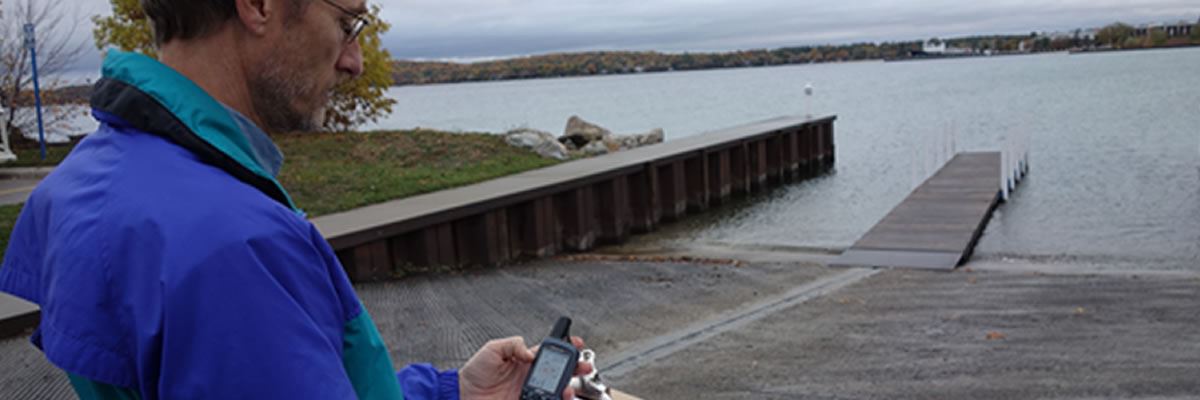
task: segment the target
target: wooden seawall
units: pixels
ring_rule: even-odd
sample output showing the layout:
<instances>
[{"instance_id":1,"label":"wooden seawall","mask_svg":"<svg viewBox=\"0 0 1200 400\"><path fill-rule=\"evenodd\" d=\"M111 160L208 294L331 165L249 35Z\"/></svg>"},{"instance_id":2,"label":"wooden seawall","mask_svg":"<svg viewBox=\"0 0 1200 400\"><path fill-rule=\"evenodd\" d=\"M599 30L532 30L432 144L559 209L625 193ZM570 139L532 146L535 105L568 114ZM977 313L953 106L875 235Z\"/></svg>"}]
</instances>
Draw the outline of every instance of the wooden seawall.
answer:
<instances>
[{"instance_id":1,"label":"wooden seawall","mask_svg":"<svg viewBox=\"0 0 1200 400\"><path fill-rule=\"evenodd\" d=\"M631 235L655 230L661 223L674 221L728 201L731 197L748 194L824 172L834 165L834 116L814 120L797 117L781 117L684 138L652 146L562 164L468 186L398 200L317 218L312 221L331 244L353 281L389 279L407 267L493 265L523 258L535 258L566 252L591 250L596 244L621 243Z\"/></svg>"}]
</instances>

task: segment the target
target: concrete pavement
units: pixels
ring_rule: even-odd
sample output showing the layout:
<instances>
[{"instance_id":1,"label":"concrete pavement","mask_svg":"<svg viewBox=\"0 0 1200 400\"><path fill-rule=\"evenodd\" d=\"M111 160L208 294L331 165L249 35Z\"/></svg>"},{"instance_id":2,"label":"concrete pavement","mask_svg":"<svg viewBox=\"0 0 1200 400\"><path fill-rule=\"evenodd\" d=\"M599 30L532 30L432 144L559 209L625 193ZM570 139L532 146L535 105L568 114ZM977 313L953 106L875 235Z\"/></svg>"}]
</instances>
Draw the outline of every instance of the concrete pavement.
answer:
<instances>
[{"instance_id":1,"label":"concrete pavement","mask_svg":"<svg viewBox=\"0 0 1200 400\"><path fill-rule=\"evenodd\" d=\"M741 329L721 335L618 380L616 387L662 399L980 399L1099 398L1200 399L1200 278L1195 276L1083 275L1056 276L1037 273L946 273L887 271L831 295L783 311Z\"/></svg>"},{"instance_id":2,"label":"concrete pavement","mask_svg":"<svg viewBox=\"0 0 1200 400\"><path fill-rule=\"evenodd\" d=\"M40 181L40 179L0 179L0 205L6 205L23 203L28 197L33 190Z\"/></svg>"},{"instance_id":3,"label":"concrete pavement","mask_svg":"<svg viewBox=\"0 0 1200 400\"><path fill-rule=\"evenodd\" d=\"M994 264L982 271L934 272L831 269L810 261L779 261L798 257L760 252L738 256L751 262L733 265L716 260L664 262L654 257L638 259L555 259L508 267L420 277L396 282L358 285L357 289L378 324L397 364L429 361L442 368L460 366L486 339L522 334L530 343L542 337L559 314L575 317L574 333L585 336L598 354L600 371L624 361L608 379L615 387L647 399L793 399L908 399L1140 398L1177 399L1200 397L1200 275L1190 272L1090 272L1086 269L1031 265L1013 266L1014 273ZM72 398L65 379L23 339L0 341L0 398ZM651 360L633 360L645 348L657 353Z\"/></svg>"},{"instance_id":4,"label":"concrete pavement","mask_svg":"<svg viewBox=\"0 0 1200 400\"><path fill-rule=\"evenodd\" d=\"M40 180L53 171L53 167L4 167L0 169L0 205L6 205L22 203L27 199L29 195L40 181Z\"/></svg>"}]
</instances>

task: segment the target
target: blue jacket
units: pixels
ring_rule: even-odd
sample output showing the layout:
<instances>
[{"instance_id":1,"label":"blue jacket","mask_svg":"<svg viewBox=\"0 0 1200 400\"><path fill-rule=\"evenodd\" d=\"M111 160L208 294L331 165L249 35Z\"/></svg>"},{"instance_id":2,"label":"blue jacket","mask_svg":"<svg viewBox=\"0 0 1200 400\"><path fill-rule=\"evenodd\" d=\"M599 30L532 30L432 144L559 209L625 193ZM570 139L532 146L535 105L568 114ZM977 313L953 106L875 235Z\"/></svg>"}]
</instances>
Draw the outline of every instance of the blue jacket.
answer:
<instances>
[{"instance_id":1,"label":"blue jacket","mask_svg":"<svg viewBox=\"0 0 1200 400\"><path fill-rule=\"evenodd\" d=\"M375 325L354 292L334 252L313 225L306 220L274 177L282 159L265 134L242 116L220 104L191 81L166 66L142 55L111 51L92 97L93 115L102 123L33 191L15 226L0 274L0 289L41 306L42 321L32 340L53 364L65 370L80 398L129 399L413 399L458 398L457 372L440 372L427 365L413 365L397 374Z\"/></svg>"}]
</instances>

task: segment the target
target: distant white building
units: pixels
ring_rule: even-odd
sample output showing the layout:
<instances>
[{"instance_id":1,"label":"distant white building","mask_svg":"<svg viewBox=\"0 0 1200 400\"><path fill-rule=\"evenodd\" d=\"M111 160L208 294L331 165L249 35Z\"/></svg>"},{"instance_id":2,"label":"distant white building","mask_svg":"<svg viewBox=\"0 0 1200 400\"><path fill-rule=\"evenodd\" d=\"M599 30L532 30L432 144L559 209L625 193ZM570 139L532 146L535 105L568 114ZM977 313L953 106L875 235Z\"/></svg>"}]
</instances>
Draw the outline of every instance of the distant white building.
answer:
<instances>
[{"instance_id":1,"label":"distant white building","mask_svg":"<svg viewBox=\"0 0 1200 400\"><path fill-rule=\"evenodd\" d=\"M950 47L945 41L935 38L925 41L922 47L922 51L926 54L937 55L963 55L972 53L973 50L955 47Z\"/></svg>"},{"instance_id":2,"label":"distant white building","mask_svg":"<svg viewBox=\"0 0 1200 400\"><path fill-rule=\"evenodd\" d=\"M947 50L947 46L945 42L935 38L924 42L922 50L926 53L931 54L945 54Z\"/></svg>"}]
</instances>

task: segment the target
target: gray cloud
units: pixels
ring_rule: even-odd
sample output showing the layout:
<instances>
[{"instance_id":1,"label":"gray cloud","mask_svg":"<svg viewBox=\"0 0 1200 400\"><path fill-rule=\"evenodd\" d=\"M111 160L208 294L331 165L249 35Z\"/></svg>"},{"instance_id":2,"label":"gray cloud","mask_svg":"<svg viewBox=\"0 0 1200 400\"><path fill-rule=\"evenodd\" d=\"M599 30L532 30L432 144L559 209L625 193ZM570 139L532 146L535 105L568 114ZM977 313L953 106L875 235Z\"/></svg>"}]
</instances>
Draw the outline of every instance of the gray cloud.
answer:
<instances>
[{"instance_id":1,"label":"gray cloud","mask_svg":"<svg viewBox=\"0 0 1200 400\"><path fill-rule=\"evenodd\" d=\"M797 0L367 0L383 7L383 17L394 25L383 41L394 57L424 59L475 59L569 51L611 50L711 51L864 41L910 40L938 36L1061 30L1099 26L1119 20L1134 23L1200 18L1200 4L1193 0L999 0L980 2L953 0L849 0L831 1ZM110 13L106 0L65 0L80 22L79 39L90 42L91 23L87 16ZM89 49L75 68L94 71L98 66L99 52Z\"/></svg>"},{"instance_id":2,"label":"gray cloud","mask_svg":"<svg viewBox=\"0 0 1200 400\"><path fill-rule=\"evenodd\" d=\"M1200 5L1192 1L1164 0L1135 1L1093 0L1040 1L1028 0L1004 0L984 2L966 2L958 0L884 1L743 0L739 1L709 0L529 0L525 1L485 0L445 0L437 2L382 1L385 17L396 25L387 35L388 49L398 58L488 57L575 50L618 49L681 51L704 51L863 41L906 40L938 36L952 36L983 33L1018 33L1098 26L1119 20L1135 23L1186 18L1193 20L1200 15Z\"/></svg>"}]
</instances>

